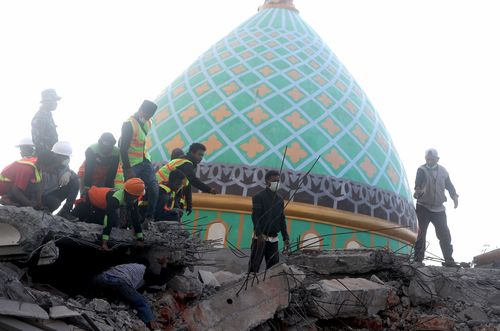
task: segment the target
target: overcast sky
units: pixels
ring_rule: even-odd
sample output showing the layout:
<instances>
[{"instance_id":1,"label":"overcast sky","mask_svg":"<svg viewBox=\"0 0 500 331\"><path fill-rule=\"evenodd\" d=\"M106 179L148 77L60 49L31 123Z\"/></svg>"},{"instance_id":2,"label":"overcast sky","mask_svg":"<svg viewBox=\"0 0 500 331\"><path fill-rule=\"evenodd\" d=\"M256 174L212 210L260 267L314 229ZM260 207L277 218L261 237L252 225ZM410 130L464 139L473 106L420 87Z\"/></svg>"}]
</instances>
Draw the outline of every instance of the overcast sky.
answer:
<instances>
[{"instance_id":1,"label":"overcast sky","mask_svg":"<svg viewBox=\"0 0 500 331\"><path fill-rule=\"evenodd\" d=\"M460 196L460 207L454 211L450 202L447 207L456 260L469 261L487 245L495 249L499 244L500 219L493 207L498 203L500 181L497 176L500 158L497 151L500 72L498 1L422 0L415 1L393 0L295 0L296 5L305 21L314 28L348 69L366 93L386 124L406 169L412 188L417 167L422 164L425 148L434 147L440 152L441 162L448 170ZM0 107L3 118L0 141L2 149L0 167L17 159L16 141L30 133L30 120L38 109L41 90L52 87L63 97L54 115L61 140L71 140L76 152L71 166L77 170L86 147L97 140L102 132L110 131L118 136L122 122L137 109L144 97L153 99L205 50L255 13L262 0L130 1L118 0L56 1L0 1ZM429 230L430 251L442 255L431 226Z\"/></svg>"}]
</instances>

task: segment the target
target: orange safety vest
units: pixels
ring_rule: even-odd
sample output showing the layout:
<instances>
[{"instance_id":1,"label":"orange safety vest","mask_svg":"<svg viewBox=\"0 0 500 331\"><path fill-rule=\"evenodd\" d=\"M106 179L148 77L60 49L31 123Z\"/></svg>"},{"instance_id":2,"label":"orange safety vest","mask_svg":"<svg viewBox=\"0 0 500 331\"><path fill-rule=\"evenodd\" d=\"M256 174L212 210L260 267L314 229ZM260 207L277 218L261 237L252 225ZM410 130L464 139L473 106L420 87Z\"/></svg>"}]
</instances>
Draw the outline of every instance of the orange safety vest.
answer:
<instances>
[{"instance_id":1,"label":"orange safety vest","mask_svg":"<svg viewBox=\"0 0 500 331\"><path fill-rule=\"evenodd\" d=\"M91 204L96 207L100 209L105 210L107 206L106 196L109 191L114 191L113 196L115 198L119 201L120 206L125 205L125 201L124 190L118 190L106 187L102 187L92 186L88 192L88 196Z\"/></svg>"},{"instance_id":2,"label":"orange safety vest","mask_svg":"<svg viewBox=\"0 0 500 331\"><path fill-rule=\"evenodd\" d=\"M40 183L42 179L42 175L41 173L36 166L37 158L35 157L28 157L14 162L16 162L16 163L29 165L33 167L35 173L35 177L31 182L37 184L35 183ZM11 179L0 174L0 181L5 182L9 182L12 180Z\"/></svg>"},{"instance_id":3,"label":"orange safety vest","mask_svg":"<svg viewBox=\"0 0 500 331\"><path fill-rule=\"evenodd\" d=\"M127 121L131 123L133 132L132 139L128 151L130 166L133 166L141 163L144 159L151 160L150 156L146 149L146 138L149 131L151 127L151 121L146 122L141 126L139 122L133 116Z\"/></svg>"},{"instance_id":4,"label":"orange safety vest","mask_svg":"<svg viewBox=\"0 0 500 331\"><path fill-rule=\"evenodd\" d=\"M188 163L193 164L190 160L180 158L178 159L174 159L169 162L158 170L156 173L156 178L158 182L159 183L168 182L168 179L171 172L184 164ZM189 179L188 181L187 177L183 183L183 187L187 187L189 184Z\"/></svg>"}]
</instances>

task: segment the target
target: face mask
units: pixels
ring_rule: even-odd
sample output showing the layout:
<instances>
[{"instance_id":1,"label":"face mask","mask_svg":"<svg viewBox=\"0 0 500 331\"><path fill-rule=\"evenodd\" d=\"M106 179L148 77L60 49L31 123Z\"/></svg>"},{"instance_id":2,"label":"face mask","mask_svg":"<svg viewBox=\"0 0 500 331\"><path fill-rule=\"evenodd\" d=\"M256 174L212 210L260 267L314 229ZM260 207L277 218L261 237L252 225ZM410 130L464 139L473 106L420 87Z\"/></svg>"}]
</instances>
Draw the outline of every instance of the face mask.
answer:
<instances>
[{"instance_id":1,"label":"face mask","mask_svg":"<svg viewBox=\"0 0 500 331\"><path fill-rule=\"evenodd\" d=\"M279 182L275 181L277 182L271 182L269 187L271 191L276 192L279 188Z\"/></svg>"},{"instance_id":2,"label":"face mask","mask_svg":"<svg viewBox=\"0 0 500 331\"><path fill-rule=\"evenodd\" d=\"M69 165L70 161L70 160L71 159L67 158L63 160L62 160L61 164L64 166L65 166Z\"/></svg>"}]
</instances>

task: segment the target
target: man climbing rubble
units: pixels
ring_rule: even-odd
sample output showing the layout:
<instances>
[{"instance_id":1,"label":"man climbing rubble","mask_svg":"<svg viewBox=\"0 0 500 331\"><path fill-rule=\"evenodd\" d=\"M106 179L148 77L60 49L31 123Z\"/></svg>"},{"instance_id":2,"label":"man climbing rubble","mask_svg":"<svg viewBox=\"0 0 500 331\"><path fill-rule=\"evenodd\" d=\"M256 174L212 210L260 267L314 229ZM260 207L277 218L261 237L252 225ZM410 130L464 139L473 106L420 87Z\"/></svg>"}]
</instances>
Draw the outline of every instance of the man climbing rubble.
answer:
<instances>
[{"instance_id":1,"label":"man climbing rubble","mask_svg":"<svg viewBox=\"0 0 500 331\"><path fill-rule=\"evenodd\" d=\"M149 203L146 214L147 221L153 220L158 197L158 183L156 179L153 167L151 163L151 158L146 147L146 138L151 126L151 119L157 108L156 104L148 100L144 100L138 111L125 122L122 124L121 136L119 144L120 152L125 179L136 177L141 178L144 182L146 186L146 193Z\"/></svg>"},{"instance_id":2,"label":"man climbing rubble","mask_svg":"<svg viewBox=\"0 0 500 331\"><path fill-rule=\"evenodd\" d=\"M440 242L440 245L445 261L442 265L453 267L457 266L452 256L453 250L450 231L447 225L447 218L444 203L447 199L445 195L445 189L448 191L454 203L454 208L458 208L458 195L446 169L438 164L439 158L437 150L430 149L425 152L425 157L426 163L418 168L416 177L414 197L417 201L416 210L419 228L418 235L414 248L415 250L414 256L415 262L422 262L425 254L426 236L427 230L430 222L434 225L436 231L436 235Z\"/></svg>"},{"instance_id":3,"label":"man climbing rubble","mask_svg":"<svg viewBox=\"0 0 500 331\"><path fill-rule=\"evenodd\" d=\"M174 170L169 174L168 181L159 183L160 191L157 208L155 215L155 220L166 221L175 221L180 222L183 212L179 205L179 201L176 196L181 193L183 184L186 180L186 177L182 171L178 170Z\"/></svg>"},{"instance_id":4,"label":"man climbing rubble","mask_svg":"<svg viewBox=\"0 0 500 331\"><path fill-rule=\"evenodd\" d=\"M92 186L89 190L87 195L94 212L95 222L103 225L102 242L102 249L108 251L109 249L108 243L112 229L116 225L119 218L120 208L125 207L126 213L131 219L138 245L142 247L144 238L139 218L138 207L138 201L139 197L143 196L145 192L145 185L141 178L131 178L125 182L124 189L114 189L107 187L102 187Z\"/></svg>"},{"instance_id":5,"label":"man climbing rubble","mask_svg":"<svg viewBox=\"0 0 500 331\"><path fill-rule=\"evenodd\" d=\"M55 143L58 141L57 127L53 119L52 112L57 108L58 104L57 104L61 97L59 97L54 89L47 89L41 92L42 99L40 108L33 118L31 123L32 131L31 129L33 143L34 143L37 155L44 151L50 151Z\"/></svg>"},{"instance_id":6,"label":"man climbing rubble","mask_svg":"<svg viewBox=\"0 0 500 331\"><path fill-rule=\"evenodd\" d=\"M79 178L69 167L70 158L72 154L72 147L70 143L66 141L58 141L52 148L52 152L55 156L58 165L53 173L44 173L42 181L43 188L42 203L51 213L58 209L63 202L65 202L58 214L60 216L70 220L77 220L71 213L74 204L79 191Z\"/></svg>"},{"instance_id":7,"label":"man climbing rubble","mask_svg":"<svg viewBox=\"0 0 500 331\"><path fill-rule=\"evenodd\" d=\"M289 236L287 230L284 211L284 201L278 194L280 174L276 170L271 170L266 173L265 178L266 188L252 198L252 220L254 227L254 236L252 240L250 261L249 262L249 272L257 273L264 257L266 261L266 270L279 262L278 237L280 231L284 242L284 251L287 251L289 247Z\"/></svg>"},{"instance_id":8,"label":"man climbing rubble","mask_svg":"<svg viewBox=\"0 0 500 331\"><path fill-rule=\"evenodd\" d=\"M4 168L0 174L0 194L1 198L0 203L4 205L24 206L33 207L37 209L43 209L41 197L42 191L42 173L48 174L54 171L58 164L56 157L49 151L45 151L40 153L38 157L24 158L13 163Z\"/></svg>"},{"instance_id":9,"label":"man climbing rubble","mask_svg":"<svg viewBox=\"0 0 500 331\"><path fill-rule=\"evenodd\" d=\"M156 260L161 266L159 275L154 273L150 268L148 259L143 258L135 263L123 264L115 266L103 272L96 277L96 283L105 290L108 290L110 295L114 295L128 302L137 312L138 317L152 330L159 329L160 325L156 322L156 318L147 299L137 290L145 286L158 285L164 285L168 279L168 272L166 266L167 260L164 256Z\"/></svg>"},{"instance_id":10,"label":"man climbing rubble","mask_svg":"<svg viewBox=\"0 0 500 331\"><path fill-rule=\"evenodd\" d=\"M190 145L187 155L181 157L176 159L173 159L164 166L159 169L156 174L157 181L160 182L168 181L168 177L171 171L177 169L183 172L187 179L184 184L183 191L186 201L186 211L188 215L192 212L192 190L191 186L193 186L205 193L217 194L217 191L204 183L197 177L195 173L197 165L202 161L206 151L206 147L200 143L194 143Z\"/></svg>"}]
</instances>

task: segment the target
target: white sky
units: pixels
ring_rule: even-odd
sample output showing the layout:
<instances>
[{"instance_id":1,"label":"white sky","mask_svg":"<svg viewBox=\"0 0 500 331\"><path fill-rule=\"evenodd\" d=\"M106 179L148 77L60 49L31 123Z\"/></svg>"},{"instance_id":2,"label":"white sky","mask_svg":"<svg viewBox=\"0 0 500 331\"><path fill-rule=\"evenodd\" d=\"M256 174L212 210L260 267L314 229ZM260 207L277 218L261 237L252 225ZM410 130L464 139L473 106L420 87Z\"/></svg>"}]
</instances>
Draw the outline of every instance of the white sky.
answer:
<instances>
[{"instance_id":1,"label":"white sky","mask_svg":"<svg viewBox=\"0 0 500 331\"><path fill-rule=\"evenodd\" d=\"M497 175L500 158L493 147L498 138L497 113L500 109L498 90L500 85L499 6L496 0L412 0L295 0L296 5L305 21L313 27L345 65L369 97L386 124L406 169L412 188L417 167L423 163L424 150L433 146L440 152L441 162L448 170L460 196L460 207L454 211L448 202L448 218L454 244L456 260L469 261L487 245L495 249L499 244L500 220L495 211L500 184ZM54 115L61 140L71 140L76 151L71 165L76 169L83 158L85 148L97 140L102 132L110 131L118 136L122 121L135 111L145 97L153 99L206 49L256 12L263 0L126 1L122 0L52 1L0 1L0 108L3 119L0 140L2 151L0 166L4 166L17 158L16 142L23 136L30 134L30 120L38 108L41 90L52 87L63 97ZM431 242L430 251L441 254L431 226L427 236Z\"/></svg>"}]
</instances>

